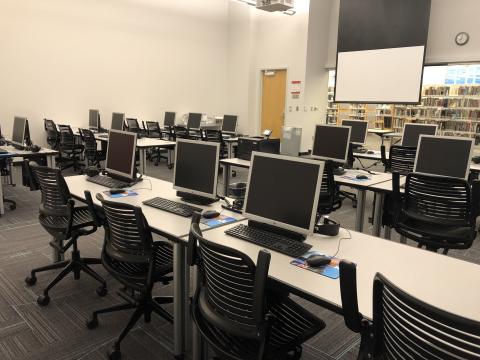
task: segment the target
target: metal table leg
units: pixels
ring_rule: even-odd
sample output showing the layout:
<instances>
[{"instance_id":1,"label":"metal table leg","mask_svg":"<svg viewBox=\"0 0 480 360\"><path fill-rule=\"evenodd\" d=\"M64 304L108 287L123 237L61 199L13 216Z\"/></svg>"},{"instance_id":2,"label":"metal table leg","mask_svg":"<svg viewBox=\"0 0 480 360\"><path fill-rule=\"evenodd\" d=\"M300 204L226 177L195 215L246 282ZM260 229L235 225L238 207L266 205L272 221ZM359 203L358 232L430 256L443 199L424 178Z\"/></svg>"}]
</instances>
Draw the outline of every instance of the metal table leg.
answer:
<instances>
[{"instance_id":1,"label":"metal table leg","mask_svg":"<svg viewBox=\"0 0 480 360\"><path fill-rule=\"evenodd\" d=\"M391 237L391 234L392 228L388 226L385 227L385 232L384 237L385 239L389 239L390 241Z\"/></svg>"},{"instance_id":2,"label":"metal table leg","mask_svg":"<svg viewBox=\"0 0 480 360\"><path fill-rule=\"evenodd\" d=\"M140 165L140 173L144 175L146 175L146 148L141 148L139 149Z\"/></svg>"},{"instance_id":3,"label":"metal table leg","mask_svg":"<svg viewBox=\"0 0 480 360\"><path fill-rule=\"evenodd\" d=\"M47 156L47 166L51 168L55 168L56 166L55 159L55 155L51 155Z\"/></svg>"},{"instance_id":4,"label":"metal table leg","mask_svg":"<svg viewBox=\"0 0 480 360\"><path fill-rule=\"evenodd\" d=\"M0 176L0 215L3 215L5 212L3 197L3 177Z\"/></svg>"},{"instance_id":5,"label":"metal table leg","mask_svg":"<svg viewBox=\"0 0 480 360\"><path fill-rule=\"evenodd\" d=\"M186 269L185 249L183 245L177 242L173 244L174 252L174 263L173 267L174 285L174 342L174 356L177 358L183 358L185 347L185 330L186 312L187 290L185 281L186 279L185 269Z\"/></svg>"},{"instance_id":6,"label":"metal table leg","mask_svg":"<svg viewBox=\"0 0 480 360\"><path fill-rule=\"evenodd\" d=\"M355 230L359 232L363 231L364 218L365 212L365 208L366 190L360 189L358 189L357 198L357 204L356 219Z\"/></svg>"},{"instance_id":7,"label":"metal table leg","mask_svg":"<svg viewBox=\"0 0 480 360\"><path fill-rule=\"evenodd\" d=\"M381 232L382 219L383 213L383 205L385 193L377 193L375 204L374 216L373 223L373 235L379 237Z\"/></svg>"},{"instance_id":8,"label":"metal table leg","mask_svg":"<svg viewBox=\"0 0 480 360\"><path fill-rule=\"evenodd\" d=\"M222 164L223 168L223 174L224 192L223 196L227 196L228 192L229 183L230 173L230 168L231 168L230 164Z\"/></svg>"}]
</instances>

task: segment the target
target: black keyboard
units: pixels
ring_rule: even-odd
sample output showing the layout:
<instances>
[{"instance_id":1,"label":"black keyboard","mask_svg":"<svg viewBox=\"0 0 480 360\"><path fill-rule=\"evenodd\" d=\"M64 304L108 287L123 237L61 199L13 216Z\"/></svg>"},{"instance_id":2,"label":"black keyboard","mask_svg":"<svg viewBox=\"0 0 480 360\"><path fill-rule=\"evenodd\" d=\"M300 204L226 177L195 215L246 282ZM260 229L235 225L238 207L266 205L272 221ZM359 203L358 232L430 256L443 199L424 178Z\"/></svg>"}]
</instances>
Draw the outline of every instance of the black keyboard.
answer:
<instances>
[{"instance_id":1,"label":"black keyboard","mask_svg":"<svg viewBox=\"0 0 480 360\"><path fill-rule=\"evenodd\" d=\"M301 256L311 249L312 246L299 241L263 230L248 226L243 224L240 224L225 231L225 233L238 238L284 254L296 258Z\"/></svg>"},{"instance_id":2,"label":"black keyboard","mask_svg":"<svg viewBox=\"0 0 480 360\"><path fill-rule=\"evenodd\" d=\"M100 185L104 186L111 189L122 189L130 186L130 184L122 181L117 180L107 176L103 176L98 175L91 177L87 177L87 181Z\"/></svg>"},{"instance_id":3,"label":"black keyboard","mask_svg":"<svg viewBox=\"0 0 480 360\"><path fill-rule=\"evenodd\" d=\"M177 202L162 198L158 197L148 200L144 201L143 204L162 210L179 215L185 217L191 217L194 212L202 212L202 209L200 208Z\"/></svg>"}]
</instances>

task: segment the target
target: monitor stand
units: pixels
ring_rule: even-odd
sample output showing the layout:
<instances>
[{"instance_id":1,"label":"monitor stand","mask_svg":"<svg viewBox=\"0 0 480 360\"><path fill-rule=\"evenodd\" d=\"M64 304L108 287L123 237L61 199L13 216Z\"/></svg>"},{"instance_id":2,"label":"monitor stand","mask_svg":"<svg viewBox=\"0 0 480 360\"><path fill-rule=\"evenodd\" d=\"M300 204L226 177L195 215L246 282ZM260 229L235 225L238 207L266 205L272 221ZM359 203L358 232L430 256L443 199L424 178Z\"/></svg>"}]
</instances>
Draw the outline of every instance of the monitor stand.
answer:
<instances>
[{"instance_id":1,"label":"monitor stand","mask_svg":"<svg viewBox=\"0 0 480 360\"><path fill-rule=\"evenodd\" d=\"M197 205L209 205L217 201L218 201L218 199L214 199L201 196L192 194L185 192L177 191L176 195L182 199L182 201L183 201Z\"/></svg>"},{"instance_id":2,"label":"monitor stand","mask_svg":"<svg viewBox=\"0 0 480 360\"><path fill-rule=\"evenodd\" d=\"M248 226L251 227L257 228L257 229L269 232L295 240L301 242L303 242L306 238L306 236L302 234L288 230L283 229L272 225L251 220L248 221Z\"/></svg>"},{"instance_id":3,"label":"monitor stand","mask_svg":"<svg viewBox=\"0 0 480 360\"><path fill-rule=\"evenodd\" d=\"M142 177L137 177L136 175L136 178L132 180L132 179L124 177L104 171L101 174L107 176L115 180L117 180L128 184L129 188L130 187L144 180L143 179ZM137 174L136 170L135 173L136 174Z\"/></svg>"}]
</instances>

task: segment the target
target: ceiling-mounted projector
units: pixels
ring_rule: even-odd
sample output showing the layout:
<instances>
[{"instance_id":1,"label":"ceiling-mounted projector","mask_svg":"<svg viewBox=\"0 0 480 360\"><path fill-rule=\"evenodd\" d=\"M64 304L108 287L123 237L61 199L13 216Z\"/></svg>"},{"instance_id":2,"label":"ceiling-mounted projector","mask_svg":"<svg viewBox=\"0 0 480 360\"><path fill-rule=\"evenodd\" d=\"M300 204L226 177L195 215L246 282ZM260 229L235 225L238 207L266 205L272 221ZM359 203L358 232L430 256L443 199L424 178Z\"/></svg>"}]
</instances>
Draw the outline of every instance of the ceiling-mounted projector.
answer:
<instances>
[{"instance_id":1,"label":"ceiling-mounted projector","mask_svg":"<svg viewBox=\"0 0 480 360\"><path fill-rule=\"evenodd\" d=\"M292 10L294 6L294 0L257 0L256 8L267 11L272 12L280 11L282 12L290 10Z\"/></svg>"}]
</instances>

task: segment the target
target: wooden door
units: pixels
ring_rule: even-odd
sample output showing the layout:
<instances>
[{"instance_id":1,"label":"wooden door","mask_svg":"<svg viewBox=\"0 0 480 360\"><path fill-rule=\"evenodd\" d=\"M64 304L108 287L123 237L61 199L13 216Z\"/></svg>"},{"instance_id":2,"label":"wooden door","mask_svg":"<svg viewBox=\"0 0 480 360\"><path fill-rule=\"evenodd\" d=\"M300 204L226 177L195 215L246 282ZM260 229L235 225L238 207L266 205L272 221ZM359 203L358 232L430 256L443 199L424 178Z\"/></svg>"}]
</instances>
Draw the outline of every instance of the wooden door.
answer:
<instances>
[{"instance_id":1,"label":"wooden door","mask_svg":"<svg viewBox=\"0 0 480 360\"><path fill-rule=\"evenodd\" d=\"M282 127L284 124L286 95L286 80L287 70L265 70L262 75L262 102L261 125L261 129L262 133L266 129L272 129L272 133L271 138L280 138Z\"/></svg>"}]
</instances>

